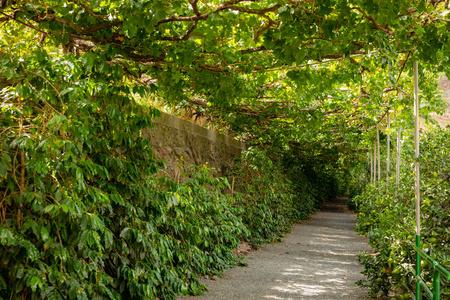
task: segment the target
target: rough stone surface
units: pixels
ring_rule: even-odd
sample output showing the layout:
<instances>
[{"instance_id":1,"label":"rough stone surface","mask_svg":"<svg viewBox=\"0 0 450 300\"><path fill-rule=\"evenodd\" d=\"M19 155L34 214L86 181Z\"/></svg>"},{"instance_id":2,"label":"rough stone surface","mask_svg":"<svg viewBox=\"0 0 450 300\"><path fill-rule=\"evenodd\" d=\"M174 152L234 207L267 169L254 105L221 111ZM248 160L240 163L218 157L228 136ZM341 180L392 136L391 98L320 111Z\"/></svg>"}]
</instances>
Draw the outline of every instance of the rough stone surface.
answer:
<instances>
[{"instance_id":1,"label":"rough stone surface","mask_svg":"<svg viewBox=\"0 0 450 300\"><path fill-rule=\"evenodd\" d=\"M161 112L161 117L152 119L155 125L155 130L144 130L144 136L150 139L157 157L166 161L168 175L174 178L178 177L180 171L177 162L181 159L185 162L185 166L198 165L207 163L218 170L218 175L223 175L224 165L233 166L235 158L240 157L241 151L245 149L245 144L229 137L218 133L177 117Z\"/></svg>"},{"instance_id":2,"label":"rough stone surface","mask_svg":"<svg viewBox=\"0 0 450 300\"><path fill-rule=\"evenodd\" d=\"M260 251L250 252L247 257L248 267L236 267L226 271L222 277L217 280L202 279L202 283L210 289L203 296L191 297L180 297L177 299L212 299L216 300L243 299L277 299L281 300L298 299L311 299L330 300L343 299L348 300L369 299L367 290L355 285L355 281L363 279L362 268L356 260L358 253L370 249L365 238L357 235L354 229L356 215L346 209L345 199L336 199L325 205L321 211L315 215L310 220L294 226L293 231L281 243L263 246Z\"/></svg>"}]
</instances>

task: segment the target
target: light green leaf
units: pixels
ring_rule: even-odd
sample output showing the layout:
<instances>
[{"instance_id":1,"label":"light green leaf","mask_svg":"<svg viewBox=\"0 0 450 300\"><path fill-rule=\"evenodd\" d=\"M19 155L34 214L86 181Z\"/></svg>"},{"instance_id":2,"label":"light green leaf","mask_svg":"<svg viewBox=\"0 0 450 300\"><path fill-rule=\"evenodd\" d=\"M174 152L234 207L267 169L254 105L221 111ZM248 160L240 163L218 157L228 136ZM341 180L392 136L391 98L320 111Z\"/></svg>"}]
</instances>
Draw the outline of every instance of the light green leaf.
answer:
<instances>
[{"instance_id":1,"label":"light green leaf","mask_svg":"<svg viewBox=\"0 0 450 300\"><path fill-rule=\"evenodd\" d=\"M30 284L29 285L33 292L35 292L39 284L40 286L42 283L40 278L36 276L35 276L30 280Z\"/></svg>"},{"instance_id":2,"label":"light green leaf","mask_svg":"<svg viewBox=\"0 0 450 300\"><path fill-rule=\"evenodd\" d=\"M49 238L49 233L46 227L44 226L42 227L41 228L41 236L43 240L43 241L47 241Z\"/></svg>"}]
</instances>

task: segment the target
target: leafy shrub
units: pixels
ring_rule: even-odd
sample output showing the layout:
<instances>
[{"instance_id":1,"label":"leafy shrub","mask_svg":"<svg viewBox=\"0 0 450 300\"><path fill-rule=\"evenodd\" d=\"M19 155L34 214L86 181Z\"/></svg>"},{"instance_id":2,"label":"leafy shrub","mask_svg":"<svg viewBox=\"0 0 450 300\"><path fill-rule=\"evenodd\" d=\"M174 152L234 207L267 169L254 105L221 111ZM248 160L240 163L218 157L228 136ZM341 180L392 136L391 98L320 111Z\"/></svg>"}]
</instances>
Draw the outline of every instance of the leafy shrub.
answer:
<instances>
[{"instance_id":1,"label":"leafy shrub","mask_svg":"<svg viewBox=\"0 0 450 300\"><path fill-rule=\"evenodd\" d=\"M243 196L237 200L236 204L243 209L242 219L250 233L247 238L250 243L256 247L262 243L278 241L285 233L291 229L293 223L307 219L323 202L336 195L336 191L334 177L324 172L317 171L308 164L303 164L297 159L285 154L276 159L270 158L266 151L255 148L243 152L240 164L233 169L229 176L237 178L236 188Z\"/></svg>"},{"instance_id":2,"label":"leafy shrub","mask_svg":"<svg viewBox=\"0 0 450 300\"><path fill-rule=\"evenodd\" d=\"M357 229L359 233L368 235L375 254L361 254L360 259L365 268L364 273L367 277L367 281L360 283L370 286L373 297L379 293L386 294L393 290L414 291L414 281L412 277L412 270L415 252L411 248L410 243L414 242L415 230L413 147L411 141L405 144L403 151L403 164L400 184L396 188L394 179L378 182L376 189L370 184L363 193L354 199L358 209L358 218ZM448 269L450 268L450 248L448 244L450 237L450 130L435 129L421 136L421 154L419 158L421 166L421 229L422 248L438 261L442 265ZM432 282L432 268L423 260L423 277L426 282ZM447 286L443 291L443 295L450 295L450 290ZM397 197L393 197L396 190L398 191Z\"/></svg>"},{"instance_id":3,"label":"leafy shrub","mask_svg":"<svg viewBox=\"0 0 450 300\"><path fill-rule=\"evenodd\" d=\"M250 234L246 239L255 247L262 243L276 241L288 231L295 220L293 213L294 208L293 206L294 198L291 187L291 182L284 176L280 172L277 165L267 156L266 152L255 148L250 148L249 150L242 153L242 160L238 167L235 167L233 171L230 175L236 179L236 188L239 192L236 201L236 205L242 209L242 219L248 229Z\"/></svg>"},{"instance_id":4,"label":"leafy shrub","mask_svg":"<svg viewBox=\"0 0 450 300\"><path fill-rule=\"evenodd\" d=\"M64 61L51 57L43 49L17 59L13 54L1 56L2 73L11 74L11 79L17 83L3 92L1 109L0 202L0 255L3 267L0 271L0 297L7 298L14 294L24 298L66 299L111 298L152 299L156 297L171 299L177 294L200 293L203 288L198 282L198 274L216 274L238 260L230 253L246 230L240 219L239 209L232 207L234 200L231 196L221 193L227 183L224 179L215 179L201 168L192 172L191 179L180 185L167 178L156 178L155 173L161 164L153 157L149 141L142 137L142 130L152 126L151 119L158 112L141 108L128 95L144 91L129 88L123 81L123 68L109 64L100 57L88 54L77 56L66 55Z\"/></svg>"},{"instance_id":5,"label":"leafy shrub","mask_svg":"<svg viewBox=\"0 0 450 300\"><path fill-rule=\"evenodd\" d=\"M367 175L370 171L367 165L359 163L357 167L351 170L350 171L348 183L348 195L349 199L348 204L349 209L356 210L356 204L354 198L359 195L363 193L366 187Z\"/></svg>"}]
</instances>

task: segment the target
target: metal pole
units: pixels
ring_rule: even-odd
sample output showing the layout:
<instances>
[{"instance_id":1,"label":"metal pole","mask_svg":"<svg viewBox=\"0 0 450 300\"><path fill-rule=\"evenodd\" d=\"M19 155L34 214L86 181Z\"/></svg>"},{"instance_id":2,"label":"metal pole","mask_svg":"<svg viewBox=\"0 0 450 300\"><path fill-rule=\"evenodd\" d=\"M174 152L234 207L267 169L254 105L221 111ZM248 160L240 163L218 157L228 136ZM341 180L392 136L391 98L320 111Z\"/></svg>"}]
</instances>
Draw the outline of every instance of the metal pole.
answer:
<instances>
[{"instance_id":1,"label":"metal pole","mask_svg":"<svg viewBox=\"0 0 450 300\"><path fill-rule=\"evenodd\" d=\"M373 154L374 158L373 171L373 182L375 188L376 185L376 164L377 160L376 151L376 141L374 141L374 145L373 150L374 148Z\"/></svg>"},{"instance_id":2,"label":"metal pole","mask_svg":"<svg viewBox=\"0 0 450 300\"><path fill-rule=\"evenodd\" d=\"M419 100L418 93L419 95L418 82L418 62L414 60L414 109L415 123L414 127L415 147L415 217L416 245L420 250L420 184L420 179L419 181L420 173L420 166L418 161L419 155ZM420 277L420 254L416 251L416 275ZM416 299L421 300L420 283L416 280Z\"/></svg>"},{"instance_id":3,"label":"metal pole","mask_svg":"<svg viewBox=\"0 0 450 300\"><path fill-rule=\"evenodd\" d=\"M390 166L390 115L388 111L387 116L387 178L389 178Z\"/></svg>"},{"instance_id":4,"label":"metal pole","mask_svg":"<svg viewBox=\"0 0 450 300\"><path fill-rule=\"evenodd\" d=\"M401 142L401 135L402 131L401 126L399 126L397 134L397 150L396 169L396 187L395 196L397 196L399 183L400 169L400 164ZM402 98L402 93L400 91L399 97L401 101Z\"/></svg>"},{"instance_id":5,"label":"metal pole","mask_svg":"<svg viewBox=\"0 0 450 300\"><path fill-rule=\"evenodd\" d=\"M419 166L420 167L418 160L419 156L419 110L418 87L418 63L416 60L414 63L414 106L415 126L414 130L415 134L415 200L416 212L416 234L420 236L420 184L419 180L420 172Z\"/></svg>"},{"instance_id":6,"label":"metal pole","mask_svg":"<svg viewBox=\"0 0 450 300\"><path fill-rule=\"evenodd\" d=\"M397 151L396 170L396 187L395 196L397 196L398 188L399 184L400 168L400 164L401 142L401 135L402 131L401 127L398 128L397 137Z\"/></svg>"},{"instance_id":7,"label":"metal pole","mask_svg":"<svg viewBox=\"0 0 450 300\"><path fill-rule=\"evenodd\" d=\"M440 298L440 272L435 268L434 267L433 280L433 300L439 300Z\"/></svg>"},{"instance_id":8,"label":"metal pole","mask_svg":"<svg viewBox=\"0 0 450 300\"><path fill-rule=\"evenodd\" d=\"M377 147L378 165L377 164L378 170L378 181L382 180L381 179L381 171L380 160L381 162L380 155L380 138L379 131L379 127L377 124Z\"/></svg>"}]
</instances>

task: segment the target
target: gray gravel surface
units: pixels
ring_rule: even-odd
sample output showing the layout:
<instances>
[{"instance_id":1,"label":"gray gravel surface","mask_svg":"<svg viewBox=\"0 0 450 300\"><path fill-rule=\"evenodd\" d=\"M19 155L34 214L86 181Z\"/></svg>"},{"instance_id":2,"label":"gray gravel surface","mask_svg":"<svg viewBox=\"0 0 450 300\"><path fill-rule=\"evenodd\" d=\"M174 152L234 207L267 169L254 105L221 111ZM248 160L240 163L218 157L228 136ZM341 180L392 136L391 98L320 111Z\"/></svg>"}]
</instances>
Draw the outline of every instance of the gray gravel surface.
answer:
<instances>
[{"instance_id":1,"label":"gray gravel surface","mask_svg":"<svg viewBox=\"0 0 450 300\"><path fill-rule=\"evenodd\" d=\"M343 299L347 300L360 299L369 299L367 290L354 285L356 280L363 279L362 268L356 261L357 253L370 249L365 238L358 236L354 230L356 215L346 209L346 198L337 198L324 205L319 213L315 214L311 219L293 227L293 231L284 238L282 242L275 244L263 245L260 250L250 252L247 256L248 267L235 267L224 272L223 277L215 280L204 279L200 281L210 289L202 296L190 297L179 297L178 300L191 299L277 299L281 300L296 299Z\"/></svg>"}]
</instances>

